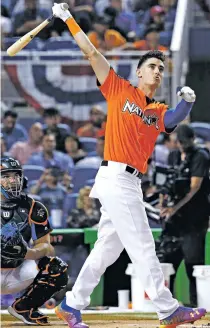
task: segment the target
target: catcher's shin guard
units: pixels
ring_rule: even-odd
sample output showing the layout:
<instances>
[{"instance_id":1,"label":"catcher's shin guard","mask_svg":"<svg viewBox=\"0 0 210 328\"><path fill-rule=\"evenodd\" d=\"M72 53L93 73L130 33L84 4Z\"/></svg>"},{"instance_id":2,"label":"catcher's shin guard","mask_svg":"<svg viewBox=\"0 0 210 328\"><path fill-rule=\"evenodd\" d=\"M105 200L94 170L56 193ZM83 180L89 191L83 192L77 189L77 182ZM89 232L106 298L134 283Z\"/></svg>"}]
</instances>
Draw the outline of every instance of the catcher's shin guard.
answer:
<instances>
[{"instance_id":1,"label":"catcher's shin guard","mask_svg":"<svg viewBox=\"0 0 210 328\"><path fill-rule=\"evenodd\" d=\"M38 266L40 270L33 282L27 289L23 295L15 301L12 305L16 312L29 311L32 309L36 309L41 306L56 292L64 288L67 284L68 278L67 269L68 265L58 257L44 257L39 261Z\"/></svg>"}]
</instances>

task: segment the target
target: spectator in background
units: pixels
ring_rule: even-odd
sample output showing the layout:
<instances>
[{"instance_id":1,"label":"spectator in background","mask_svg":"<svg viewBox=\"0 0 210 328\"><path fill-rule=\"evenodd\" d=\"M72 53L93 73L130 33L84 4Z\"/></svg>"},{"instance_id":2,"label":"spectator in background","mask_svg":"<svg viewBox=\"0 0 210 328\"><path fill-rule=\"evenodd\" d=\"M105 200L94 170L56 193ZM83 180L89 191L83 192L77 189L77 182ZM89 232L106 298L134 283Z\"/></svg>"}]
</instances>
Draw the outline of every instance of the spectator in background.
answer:
<instances>
[{"instance_id":1,"label":"spectator in background","mask_svg":"<svg viewBox=\"0 0 210 328\"><path fill-rule=\"evenodd\" d=\"M37 26L43 21L48 18L50 14L48 10L39 8L39 7L36 0L25 0L25 7L24 11L19 12L14 15L13 24L13 33L18 36L21 36L30 31ZM39 38L47 39L50 36L48 28L44 28L39 34Z\"/></svg>"},{"instance_id":2,"label":"spectator in background","mask_svg":"<svg viewBox=\"0 0 210 328\"><path fill-rule=\"evenodd\" d=\"M95 3L95 10L97 15L99 16L103 16L106 9L110 4L110 0L97 0ZM132 12L134 8L134 0L123 0L122 6L123 4L123 9L127 12ZM139 3L140 0L138 0Z\"/></svg>"},{"instance_id":3,"label":"spectator in background","mask_svg":"<svg viewBox=\"0 0 210 328\"><path fill-rule=\"evenodd\" d=\"M29 159L27 163L27 164L32 165L36 165L41 166L46 168L55 167L53 166L59 167L60 171L65 171L72 175L74 165L73 161L71 157L61 152L55 150L56 148L56 140L54 134L50 133L44 135L42 143L43 150L40 153L32 155Z\"/></svg>"},{"instance_id":4,"label":"spectator in background","mask_svg":"<svg viewBox=\"0 0 210 328\"><path fill-rule=\"evenodd\" d=\"M4 46L3 39L11 34L12 26L11 18L10 17L7 8L2 5L1 6L1 40L2 46L1 44L1 49L4 50Z\"/></svg>"},{"instance_id":5,"label":"spectator in background","mask_svg":"<svg viewBox=\"0 0 210 328\"><path fill-rule=\"evenodd\" d=\"M16 122L18 117L17 113L11 110L6 110L3 116L3 123L1 126L1 131L5 139L6 143L7 150L11 148L14 143L18 141L24 141L28 139L28 134L24 127Z\"/></svg>"},{"instance_id":6,"label":"spectator in background","mask_svg":"<svg viewBox=\"0 0 210 328\"><path fill-rule=\"evenodd\" d=\"M24 11L25 7L25 0L2 0L1 2L8 10L10 15L13 16L15 16L13 15L22 11ZM51 0L45 1L47 0L36 0L37 4L38 7L44 9L51 10L52 5L53 1Z\"/></svg>"},{"instance_id":7,"label":"spectator in background","mask_svg":"<svg viewBox=\"0 0 210 328\"><path fill-rule=\"evenodd\" d=\"M158 27L158 31L162 32L161 35L168 36L166 35L167 33L170 37L173 29L175 19L176 15L176 0L158 0L158 1L157 5L156 5L151 8L147 9L147 11L140 15L139 16L138 22L139 21L137 34L139 38L143 38L145 31L150 25L154 23L159 26ZM162 25L164 22L164 26Z\"/></svg>"},{"instance_id":8,"label":"spectator in background","mask_svg":"<svg viewBox=\"0 0 210 328\"><path fill-rule=\"evenodd\" d=\"M79 195L77 199L77 208L72 210L69 214L67 220L67 224L68 228L83 228L92 227L97 224L98 224L100 217L100 211L96 204L96 203L95 199L89 197L90 192L92 188L88 186L87 186L79 190Z\"/></svg>"},{"instance_id":9,"label":"spectator in background","mask_svg":"<svg viewBox=\"0 0 210 328\"><path fill-rule=\"evenodd\" d=\"M26 164L30 157L33 153L40 152L42 151L42 147L43 129L41 123L36 122L32 125L29 131L29 140L24 142L20 141L17 142L11 147L10 152L11 156L18 160L21 164L22 165Z\"/></svg>"},{"instance_id":10,"label":"spectator in background","mask_svg":"<svg viewBox=\"0 0 210 328\"><path fill-rule=\"evenodd\" d=\"M77 135L80 137L89 137L96 138L98 134L101 129L106 117L103 111L101 106L97 105L94 105L90 110L90 112L89 123L88 123L81 127L77 130Z\"/></svg>"},{"instance_id":11,"label":"spectator in background","mask_svg":"<svg viewBox=\"0 0 210 328\"><path fill-rule=\"evenodd\" d=\"M7 152L6 151L6 143L4 138L2 134L1 134L0 138L1 146L0 144L1 150L1 158L5 157L9 157L11 155Z\"/></svg>"},{"instance_id":12,"label":"spectator in background","mask_svg":"<svg viewBox=\"0 0 210 328\"><path fill-rule=\"evenodd\" d=\"M115 26L122 31L123 31L126 38L129 38L129 35L132 31L132 33L136 34L137 30L137 19L135 13L131 12L125 10L123 6L123 1L121 0L110 0L110 6L107 8L111 8L115 10L116 12L115 22Z\"/></svg>"},{"instance_id":13,"label":"spectator in background","mask_svg":"<svg viewBox=\"0 0 210 328\"><path fill-rule=\"evenodd\" d=\"M176 15L176 10L177 0L158 0L159 2L159 4L163 9L165 13L165 30L172 30L173 28Z\"/></svg>"},{"instance_id":14,"label":"spectator in background","mask_svg":"<svg viewBox=\"0 0 210 328\"><path fill-rule=\"evenodd\" d=\"M174 132L170 134L162 133L162 138L161 143L157 144L156 145L154 149L153 156L153 161L155 165L160 165L167 166L169 163L169 156L170 152L175 150L179 148L178 147L176 132Z\"/></svg>"},{"instance_id":15,"label":"spectator in background","mask_svg":"<svg viewBox=\"0 0 210 328\"><path fill-rule=\"evenodd\" d=\"M150 10L151 19L149 24L155 24L157 27L157 29L159 32L164 30L164 26L165 12L163 8L163 7L156 5L158 6L153 6Z\"/></svg>"},{"instance_id":16,"label":"spectator in background","mask_svg":"<svg viewBox=\"0 0 210 328\"><path fill-rule=\"evenodd\" d=\"M86 155L85 151L83 150L80 142L78 137L75 135L70 135L66 137L65 142L65 149L67 154L73 159L75 165L79 160L80 160L84 158Z\"/></svg>"},{"instance_id":17,"label":"spectator in background","mask_svg":"<svg viewBox=\"0 0 210 328\"><path fill-rule=\"evenodd\" d=\"M65 124L61 124L61 116L58 110L54 108L48 108L47 110L46 108L43 115L45 124L44 127L44 133L52 133L55 135L56 141L56 150L60 151L65 152L65 147L64 142L65 144L65 139L70 132L70 128Z\"/></svg>"},{"instance_id":18,"label":"spectator in background","mask_svg":"<svg viewBox=\"0 0 210 328\"><path fill-rule=\"evenodd\" d=\"M131 49L136 50L146 51L149 50L155 50L166 51L168 50L166 47L159 44L159 40L160 36L158 30L158 28L154 25L152 25L146 30L145 35L145 40L138 40L131 44L132 43L128 43L121 48L125 50Z\"/></svg>"},{"instance_id":19,"label":"spectator in background","mask_svg":"<svg viewBox=\"0 0 210 328\"><path fill-rule=\"evenodd\" d=\"M112 29L109 29L109 21L102 17L97 17L99 18L96 18L93 24L93 31L91 31L88 35L88 36L90 40L96 48L103 52L108 51L121 46L125 44L126 40L119 32Z\"/></svg>"},{"instance_id":20,"label":"spectator in background","mask_svg":"<svg viewBox=\"0 0 210 328\"><path fill-rule=\"evenodd\" d=\"M80 26L81 28L86 34L91 30L92 26L92 22L95 16L93 8L91 2L80 2L73 0L65 0L65 2L69 5L69 9L72 15L77 22ZM59 19L55 18L52 28L51 27L52 32L52 36L62 36L66 32L68 33L67 35L69 36L69 32L67 27L65 23ZM62 0L56 2L63 2L63 0Z\"/></svg>"},{"instance_id":21,"label":"spectator in background","mask_svg":"<svg viewBox=\"0 0 210 328\"><path fill-rule=\"evenodd\" d=\"M96 151L91 152L83 159L77 162L76 166L82 167L83 166L97 168L99 168L103 159L104 153L104 148L105 138L104 136L97 138Z\"/></svg>"},{"instance_id":22,"label":"spectator in background","mask_svg":"<svg viewBox=\"0 0 210 328\"><path fill-rule=\"evenodd\" d=\"M62 221L62 213L64 201L67 194L72 191L71 184L71 178L68 173L61 171L58 167L54 166L45 170L43 175L40 178L30 189L31 194L40 196L42 200L47 208L49 212L51 223L53 228L60 227L64 227L64 223ZM54 217L54 213L56 214ZM56 217L57 214L57 219Z\"/></svg>"}]
</instances>

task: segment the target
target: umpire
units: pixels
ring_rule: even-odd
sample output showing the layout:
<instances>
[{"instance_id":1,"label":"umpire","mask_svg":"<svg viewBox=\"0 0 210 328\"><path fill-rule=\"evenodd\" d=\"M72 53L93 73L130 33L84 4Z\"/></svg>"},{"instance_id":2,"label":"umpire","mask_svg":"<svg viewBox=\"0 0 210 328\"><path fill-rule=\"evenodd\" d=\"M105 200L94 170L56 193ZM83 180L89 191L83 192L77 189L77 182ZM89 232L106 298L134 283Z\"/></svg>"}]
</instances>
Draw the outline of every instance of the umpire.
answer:
<instances>
[{"instance_id":1,"label":"umpire","mask_svg":"<svg viewBox=\"0 0 210 328\"><path fill-rule=\"evenodd\" d=\"M176 272L182 260L184 259L187 273L190 284L190 302L192 307L197 306L196 281L192 274L194 265L203 265L205 256L205 238L209 223L210 206L209 201L210 183L209 179L210 157L208 149L197 147L194 143L194 132L192 128L184 124L178 127L176 131L178 140L179 152L176 152L176 156L170 156L173 162L172 165L183 169L184 174L189 180L189 192L174 207L161 208L161 216L166 218L166 227L165 231L167 236L175 237L175 241L170 250L165 252L165 257L158 256L160 261L165 262L173 263L175 271ZM157 254L164 254L161 250L161 244L157 250ZM173 292L174 275L171 282L171 291ZM161 237L164 241L164 236Z\"/></svg>"}]
</instances>

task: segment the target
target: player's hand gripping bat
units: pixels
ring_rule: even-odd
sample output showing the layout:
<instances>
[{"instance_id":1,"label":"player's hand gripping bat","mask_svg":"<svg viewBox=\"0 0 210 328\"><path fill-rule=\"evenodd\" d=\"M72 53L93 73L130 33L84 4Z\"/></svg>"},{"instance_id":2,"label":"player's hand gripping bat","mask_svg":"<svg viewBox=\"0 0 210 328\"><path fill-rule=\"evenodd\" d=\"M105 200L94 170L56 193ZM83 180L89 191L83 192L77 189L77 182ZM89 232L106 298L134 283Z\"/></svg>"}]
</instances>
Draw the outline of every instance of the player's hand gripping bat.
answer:
<instances>
[{"instance_id":1,"label":"player's hand gripping bat","mask_svg":"<svg viewBox=\"0 0 210 328\"><path fill-rule=\"evenodd\" d=\"M7 54L10 56L14 56L26 46L39 32L51 22L54 17L54 15L51 16L40 24L35 28L23 36L19 39L12 45L7 49ZM64 10L68 10L69 7L68 4L64 3L63 5L62 3L63 9Z\"/></svg>"}]
</instances>

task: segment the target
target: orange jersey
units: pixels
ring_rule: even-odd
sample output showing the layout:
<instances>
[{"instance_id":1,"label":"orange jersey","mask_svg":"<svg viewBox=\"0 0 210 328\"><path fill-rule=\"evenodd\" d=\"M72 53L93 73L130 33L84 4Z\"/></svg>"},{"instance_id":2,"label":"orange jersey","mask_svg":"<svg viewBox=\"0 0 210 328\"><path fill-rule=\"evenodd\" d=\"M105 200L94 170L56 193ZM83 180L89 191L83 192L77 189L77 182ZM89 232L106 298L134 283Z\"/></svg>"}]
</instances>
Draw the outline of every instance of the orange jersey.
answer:
<instances>
[{"instance_id":1,"label":"orange jersey","mask_svg":"<svg viewBox=\"0 0 210 328\"><path fill-rule=\"evenodd\" d=\"M108 113L107 117L105 141L104 159L108 161L113 161L127 164L137 169L144 174L147 170L147 163L153 151L157 137L161 132L165 132L164 121L164 116L168 106L150 99L139 89L130 84L130 82L118 76L111 67L104 84L99 87L107 101L108 107Z\"/></svg>"}]
</instances>

